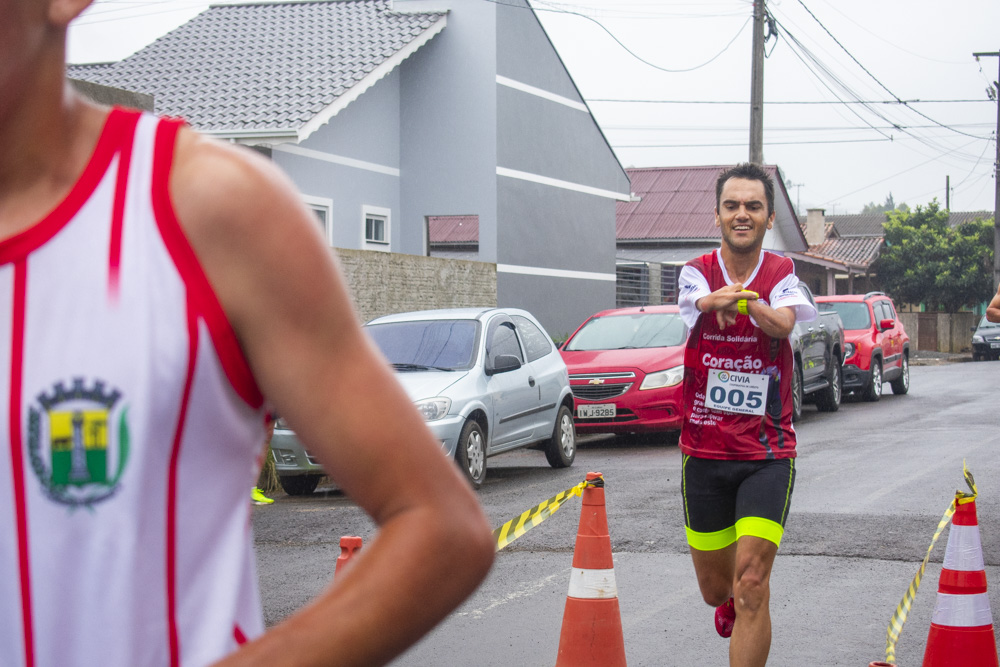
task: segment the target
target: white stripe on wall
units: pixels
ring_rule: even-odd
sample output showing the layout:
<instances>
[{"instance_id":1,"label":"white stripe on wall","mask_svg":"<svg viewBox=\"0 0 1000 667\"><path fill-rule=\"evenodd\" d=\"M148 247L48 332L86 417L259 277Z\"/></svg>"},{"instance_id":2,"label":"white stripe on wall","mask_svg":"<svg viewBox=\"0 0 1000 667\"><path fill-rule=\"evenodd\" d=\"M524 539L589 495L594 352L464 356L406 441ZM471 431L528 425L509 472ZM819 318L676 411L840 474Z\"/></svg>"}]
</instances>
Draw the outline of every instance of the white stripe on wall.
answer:
<instances>
[{"instance_id":1,"label":"white stripe on wall","mask_svg":"<svg viewBox=\"0 0 1000 667\"><path fill-rule=\"evenodd\" d=\"M550 92L497 74L496 79L497 84L501 85L545 99L554 102L561 104L579 111L589 113L589 109L586 105L571 99Z\"/></svg>"},{"instance_id":2,"label":"white stripe on wall","mask_svg":"<svg viewBox=\"0 0 1000 667\"><path fill-rule=\"evenodd\" d=\"M616 281L616 274L612 273L608 274L604 273L579 271L524 266L504 264L497 264L497 271L503 273L552 277L592 280L599 280L612 282Z\"/></svg>"},{"instance_id":3,"label":"white stripe on wall","mask_svg":"<svg viewBox=\"0 0 1000 667\"><path fill-rule=\"evenodd\" d=\"M288 153L350 167L398 177L400 176L400 169L338 155L327 153L306 148L293 144L281 144L271 147L275 151Z\"/></svg>"},{"instance_id":4,"label":"white stripe on wall","mask_svg":"<svg viewBox=\"0 0 1000 667\"><path fill-rule=\"evenodd\" d=\"M539 175L498 166L496 170L497 175L546 185L617 200L622 201L630 201L630 194L617 192Z\"/></svg>"}]
</instances>

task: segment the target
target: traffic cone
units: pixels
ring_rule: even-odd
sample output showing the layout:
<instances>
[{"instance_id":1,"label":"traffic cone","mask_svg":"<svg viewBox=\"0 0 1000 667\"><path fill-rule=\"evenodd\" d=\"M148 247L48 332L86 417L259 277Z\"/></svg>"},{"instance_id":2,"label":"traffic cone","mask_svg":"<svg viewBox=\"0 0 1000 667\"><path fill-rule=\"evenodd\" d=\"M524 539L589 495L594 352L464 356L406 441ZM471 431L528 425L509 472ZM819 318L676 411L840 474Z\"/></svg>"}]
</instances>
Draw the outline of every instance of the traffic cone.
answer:
<instances>
[{"instance_id":1,"label":"traffic cone","mask_svg":"<svg viewBox=\"0 0 1000 667\"><path fill-rule=\"evenodd\" d=\"M343 536L340 541L341 554L337 557L335 568L335 577L348 562L354 554L362 548L362 538L355 536Z\"/></svg>"},{"instance_id":2,"label":"traffic cone","mask_svg":"<svg viewBox=\"0 0 1000 667\"><path fill-rule=\"evenodd\" d=\"M624 643L606 512L603 476L599 473L589 472L586 478L588 485L583 489L581 515L575 547L569 589L565 607L556 667L626 667Z\"/></svg>"},{"instance_id":3,"label":"traffic cone","mask_svg":"<svg viewBox=\"0 0 1000 667\"><path fill-rule=\"evenodd\" d=\"M924 655L923 667L998 667L998 656L987 589L987 584L974 498L963 502L960 498L953 517L939 584L938 595Z\"/></svg>"}]
</instances>

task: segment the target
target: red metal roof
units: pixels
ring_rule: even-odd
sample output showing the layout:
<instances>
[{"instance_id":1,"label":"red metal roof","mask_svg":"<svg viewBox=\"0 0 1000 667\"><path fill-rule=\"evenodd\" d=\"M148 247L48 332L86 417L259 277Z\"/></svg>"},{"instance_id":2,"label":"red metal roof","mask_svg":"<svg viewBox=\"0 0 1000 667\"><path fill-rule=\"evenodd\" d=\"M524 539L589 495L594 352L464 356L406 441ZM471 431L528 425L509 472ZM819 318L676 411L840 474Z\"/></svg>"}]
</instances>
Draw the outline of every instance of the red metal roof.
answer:
<instances>
[{"instance_id":1,"label":"red metal roof","mask_svg":"<svg viewBox=\"0 0 1000 667\"><path fill-rule=\"evenodd\" d=\"M625 169L630 179L633 193L641 199L637 202L618 202L616 210L616 237L621 240L656 239L720 239L721 235L715 224L715 185L719 173L733 165L714 166L637 168ZM763 166L775 180L778 187L777 170L776 166Z\"/></svg>"},{"instance_id":2,"label":"red metal roof","mask_svg":"<svg viewBox=\"0 0 1000 667\"><path fill-rule=\"evenodd\" d=\"M478 243L479 237L479 220L478 215L457 215L453 216L428 216L428 231L430 243Z\"/></svg>"}]
</instances>

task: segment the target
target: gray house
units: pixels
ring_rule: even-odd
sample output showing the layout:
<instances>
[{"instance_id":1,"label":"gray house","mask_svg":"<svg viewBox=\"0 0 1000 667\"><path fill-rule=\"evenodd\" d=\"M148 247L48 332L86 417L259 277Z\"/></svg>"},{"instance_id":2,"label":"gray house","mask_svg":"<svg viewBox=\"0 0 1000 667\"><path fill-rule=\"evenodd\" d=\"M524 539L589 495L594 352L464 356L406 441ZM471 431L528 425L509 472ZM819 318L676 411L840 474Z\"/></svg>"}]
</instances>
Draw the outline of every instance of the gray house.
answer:
<instances>
[{"instance_id":1,"label":"gray house","mask_svg":"<svg viewBox=\"0 0 1000 667\"><path fill-rule=\"evenodd\" d=\"M615 203L630 199L630 182L527 0L323 0L213 6L142 50L117 63L70 66L74 78L153 95L157 113L183 117L199 131L261 150L290 175L318 216L331 246L348 250L430 255L429 220L473 215L478 225L475 259L496 266L496 304L530 309L554 335L570 331L589 314L615 304Z\"/></svg>"}]
</instances>

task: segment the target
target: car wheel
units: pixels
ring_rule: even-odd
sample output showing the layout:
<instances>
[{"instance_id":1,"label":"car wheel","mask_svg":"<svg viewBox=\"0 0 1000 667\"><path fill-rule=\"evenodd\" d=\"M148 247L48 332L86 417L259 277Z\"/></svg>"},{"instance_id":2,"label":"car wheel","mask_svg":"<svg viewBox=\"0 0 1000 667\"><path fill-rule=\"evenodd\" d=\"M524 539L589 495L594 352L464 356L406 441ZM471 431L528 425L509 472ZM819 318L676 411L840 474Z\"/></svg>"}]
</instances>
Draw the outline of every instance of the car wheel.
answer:
<instances>
[{"instance_id":1,"label":"car wheel","mask_svg":"<svg viewBox=\"0 0 1000 667\"><path fill-rule=\"evenodd\" d=\"M903 395L908 393L910 379L908 355L904 354L902 358L902 371L901 375L890 383L891 385L892 392L897 395Z\"/></svg>"},{"instance_id":2,"label":"car wheel","mask_svg":"<svg viewBox=\"0 0 1000 667\"><path fill-rule=\"evenodd\" d=\"M575 458L576 446L576 438L572 412L564 405L559 408L552 437L545 449L545 455L550 465L554 468L563 468L571 466Z\"/></svg>"},{"instance_id":3,"label":"car wheel","mask_svg":"<svg viewBox=\"0 0 1000 667\"><path fill-rule=\"evenodd\" d=\"M322 476L320 475L294 475L292 476L283 476L279 477L279 482L283 490L290 496L296 496L309 495L315 491Z\"/></svg>"},{"instance_id":4,"label":"car wheel","mask_svg":"<svg viewBox=\"0 0 1000 667\"><path fill-rule=\"evenodd\" d=\"M865 401L875 402L880 400L882 393L882 368L881 361L877 359L873 359L871 365L871 383L865 388L863 397Z\"/></svg>"},{"instance_id":5,"label":"car wheel","mask_svg":"<svg viewBox=\"0 0 1000 667\"><path fill-rule=\"evenodd\" d=\"M974 352L972 356L972 360L975 362L978 362L982 360L982 356L979 354Z\"/></svg>"},{"instance_id":6,"label":"car wheel","mask_svg":"<svg viewBox=\"0 0 1000 667\"><path fill-rule=\"evenodd\" d=\"M792 422L798 421L801 418L803 405L803 381L801 368L795 363L792 380Z\"/></svg>"},{"instance_id":7,"label":"car wheel","mask_svg":"<svg viewBox=\"0 0 1000 667\"><path fill-rule=\"evenodd\" d=\"M840 407L842 395L842 377L840 363L835 355L831 367L831 376L829 386L825 389L818 393L816 402L818 410L825 412L836 412Z\"/></svg>"},{"instance_id":8,"label":"car wheel","mask_svg":"<svg viewBox=\"0 0 1000 667\"><path fill-rule=\"evenodd\" d=\"M456 460L474 489L480 489L486 473L486 451L485 438L481 427L476 421L469 419L464 425L459 438L456 453Z\"/></svg>"}]
</instances>

